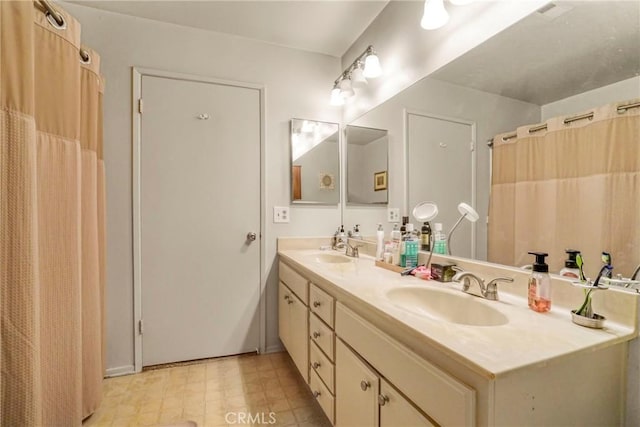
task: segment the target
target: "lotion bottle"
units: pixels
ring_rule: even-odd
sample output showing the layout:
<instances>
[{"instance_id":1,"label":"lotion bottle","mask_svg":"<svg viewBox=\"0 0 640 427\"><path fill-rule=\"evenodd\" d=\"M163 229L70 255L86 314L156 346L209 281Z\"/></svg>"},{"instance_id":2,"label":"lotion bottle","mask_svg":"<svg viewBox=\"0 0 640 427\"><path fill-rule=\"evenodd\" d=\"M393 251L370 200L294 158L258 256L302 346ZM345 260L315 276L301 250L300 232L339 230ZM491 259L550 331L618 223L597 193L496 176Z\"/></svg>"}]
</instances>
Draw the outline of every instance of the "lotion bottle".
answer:
<instances>
[{"instance_id":1,"label":"lotion bottle","mask_svg":"<svg viewBox=\"0 0 640 427\"><path fill-rule=\"evenodd\" d=\"M538 312L548 312L551 308L551 300L550 277L548 271L548 266L545 262L545 258L549 255L547 253L537 252L528 252L529 254L533 255L537 258L533 264L533 270L528 282L528 305L531 310Z\"/></svg>"},{"instance_id":2,"label":"lotion bottle","mask_svg":"<svg viewBox=\"0 0 640 427\"><path fill-rule=\"evenodd\" d=\"M384 248L384 233L383 228L381 223L378 223L378 226L376 234L376 259L379 260L383 260Z\"/></svg>"}]
</instances>

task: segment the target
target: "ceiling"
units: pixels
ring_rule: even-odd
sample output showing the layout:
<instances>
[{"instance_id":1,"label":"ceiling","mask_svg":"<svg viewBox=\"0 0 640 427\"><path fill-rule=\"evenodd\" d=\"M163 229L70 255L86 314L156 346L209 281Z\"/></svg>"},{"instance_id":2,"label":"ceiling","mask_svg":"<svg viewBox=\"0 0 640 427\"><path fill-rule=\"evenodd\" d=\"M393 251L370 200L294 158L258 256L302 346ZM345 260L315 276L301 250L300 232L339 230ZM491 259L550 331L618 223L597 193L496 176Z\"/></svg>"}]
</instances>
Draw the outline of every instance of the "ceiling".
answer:
<instances>
[{"instance_id":1,"label":"ceiling","mask_svg":"<svg viewBox=\"0 0 640 427\"><path fill-rule=\"evenodd\" d=\"M634 1L569 1L553 2L559 7L549 7L545 13L534 13L433 73L430 77L456 84L541 105L636 76L640 75L640 2Z\"/></svg>"},{"instance_id":2,"label":"ceiling","mask_svg":"<svg viewBox=\"0 0 640 427\"><path fill-rule=\"evenodd\" d=\"M294 1L237 1L71 1L74 3L118 13L202 29L230 34L293 48L341 57L386 5L388 0L371 1L365 0L329 1L298 0Z\"/></svg>"}]
</instances>

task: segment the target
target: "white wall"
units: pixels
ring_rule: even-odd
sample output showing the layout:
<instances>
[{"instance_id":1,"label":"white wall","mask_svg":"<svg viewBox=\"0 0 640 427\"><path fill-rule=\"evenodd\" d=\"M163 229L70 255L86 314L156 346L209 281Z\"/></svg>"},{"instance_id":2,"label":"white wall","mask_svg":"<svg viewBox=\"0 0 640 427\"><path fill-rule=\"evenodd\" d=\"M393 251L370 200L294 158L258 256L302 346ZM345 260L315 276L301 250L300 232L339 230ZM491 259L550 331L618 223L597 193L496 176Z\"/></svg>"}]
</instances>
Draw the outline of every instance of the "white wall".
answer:
<instances>
[{"instance_id":1,"label":"white wall","mask_svg":"<svg viewBox=\"0 0 640 427\"><path fill-rule=\"evenodd\" d=\"M599 107L609 103L613 103L621 101L626 101L640 97L640 76L631 78L592 90L548 104L541 106L542 114L541 120L544 121L553 117L581 113L592 108Z\"/></svg>"},{"instance_id":2,"label":"white wall","mask_svg":"<svg viewBox=\"0 0 640 427\"><path fill-rule=\"evenodd\" d=\"M81 22L83 43L96 49L102 57L102 71L106 79L104 114L105 158L107 173L107 366L111 372L127 370L133 366L134 319L133 314L132 211L131 66L138 66L231 80L263 84L266 88L266 143L265 147L266 229L262 230L266 245L266 263L263 268L267 278L267 346L273 348L279 346L277 330L277 295L276 238L280 236L303 235L328 235L340 224L340 206L291 207L291 224L272 224L272 209L274 205L289 205L290 198L289 135L289 120L294 117L333 122L339 122L340 110L328 106L328 89L341 67L337 58L272 45L234 36L194 29L116 14L73 4L64 3L64 7ZM238 153L240 165L242 153Z\"/></svg>"},{"instance_id":3,"label":"white wall","mask_svg":"<svg viewBox=\"0 0 640 427\"><path fill-rule=\"evenodd\" d=\"M542 106L542 122L552 117L581 113L593 108L616 102L640 98L640 75L632 78L589 91ZM627 404L625 426L640 426L640 339L637 338L630 342L629 349L627 373ZM637 327L640 331L640 318ZM628 275L633 272L623 272Z\"/></svg>"},{"instance_id":4,"label":"white wall","mask_svg":"<svg viewBox=\"0 0 640 427\"><path fill-rule=\"evenodd\" d=\"M477 201L476 208L482 217L477 223L477 240L476 251L478 259L486 259L486 216L488 212L489 176L489 166L490 152L486 142L498 133L510 131L521 125L538 122L540 118L540 106L440 81L427 77L356 120L353 124L359 126L366 126L389 130L389 207L399 207L402 215L409 215L412 207L406 205L407 196L404 178L406 173L404 142L404 110L407 109L435 115L472 121L476 123L477 153ZM388 234L392 228L386 220L386 208L368 209L346 205L344 215L345 224L362 224L362 235L374 235L375 223L382 222Z\"/></svg>"}]
</instances>

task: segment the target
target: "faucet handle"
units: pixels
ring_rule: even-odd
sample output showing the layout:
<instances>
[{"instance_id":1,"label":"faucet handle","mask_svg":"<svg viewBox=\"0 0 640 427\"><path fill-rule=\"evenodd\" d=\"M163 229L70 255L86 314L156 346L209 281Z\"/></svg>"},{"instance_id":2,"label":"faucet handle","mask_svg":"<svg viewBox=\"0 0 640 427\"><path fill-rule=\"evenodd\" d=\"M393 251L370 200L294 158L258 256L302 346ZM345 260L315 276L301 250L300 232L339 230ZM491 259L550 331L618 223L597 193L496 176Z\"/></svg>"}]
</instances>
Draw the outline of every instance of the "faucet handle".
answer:
<instances>
[{"instance_id":1,"label":"faucet handle","mask_svg":"<svg viewBox=\"0 0 640 427\"><path fill-rule=\"evenodd\" d=\"M509 277L500 277L493 279L487 284L486 289L486 298L490 300L498 300L498 296L497 283L502 282L510 283L514 282L514 279Z\"/></svg>"}]
</instances>

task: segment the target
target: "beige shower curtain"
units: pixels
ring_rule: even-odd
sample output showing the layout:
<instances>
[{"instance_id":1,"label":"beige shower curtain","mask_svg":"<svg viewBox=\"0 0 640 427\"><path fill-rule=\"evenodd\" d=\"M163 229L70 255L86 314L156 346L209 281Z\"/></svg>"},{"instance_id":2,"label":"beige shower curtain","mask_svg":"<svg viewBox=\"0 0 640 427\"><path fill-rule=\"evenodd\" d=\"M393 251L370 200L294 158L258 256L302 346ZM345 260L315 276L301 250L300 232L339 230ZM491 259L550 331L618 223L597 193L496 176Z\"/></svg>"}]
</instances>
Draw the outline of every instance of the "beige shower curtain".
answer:
<instances>
[{"instance_id":1,"label":"beige shower curtain","mask_svg":"<svg viewBox=\"0 0 640 427\"><path fill-rule=\"evenodd\" d=\"M0 370L0 426L77 425L97 408L101 399L101 383L104 369L103 322L104 263L104 166L102 158L102 80L99 74L99 57L89 49L83 48L89 55L88 63L80 63L80 24L56 5L65 22L64 28L55 28L54 21L46 16L41 5L25 1L0 1Z\"/></svg>"},{"instance_id":2,"label":"beige shower curtain","mask_svg":"<svg viewBox=\"0 0 640 427\"><path fill-rule=\"evenodd\" d=\"M493 262L519 266L532 263L534 258L527 251L543 251L549 253L550 271L557 272L564 266L565 250L569 248L583 251L587 276L595 278L601 266L600 255L603 250L613 255L614 272L629 277L640 262L640 108L617 108L639 101L633 100L604 106L575 116L559 117L548 120L544 129L539 125L524 126L517 129L517 136L502 134L493 139L493 167L489 214L488 259Z\"/></svg>"}]
</instances>

